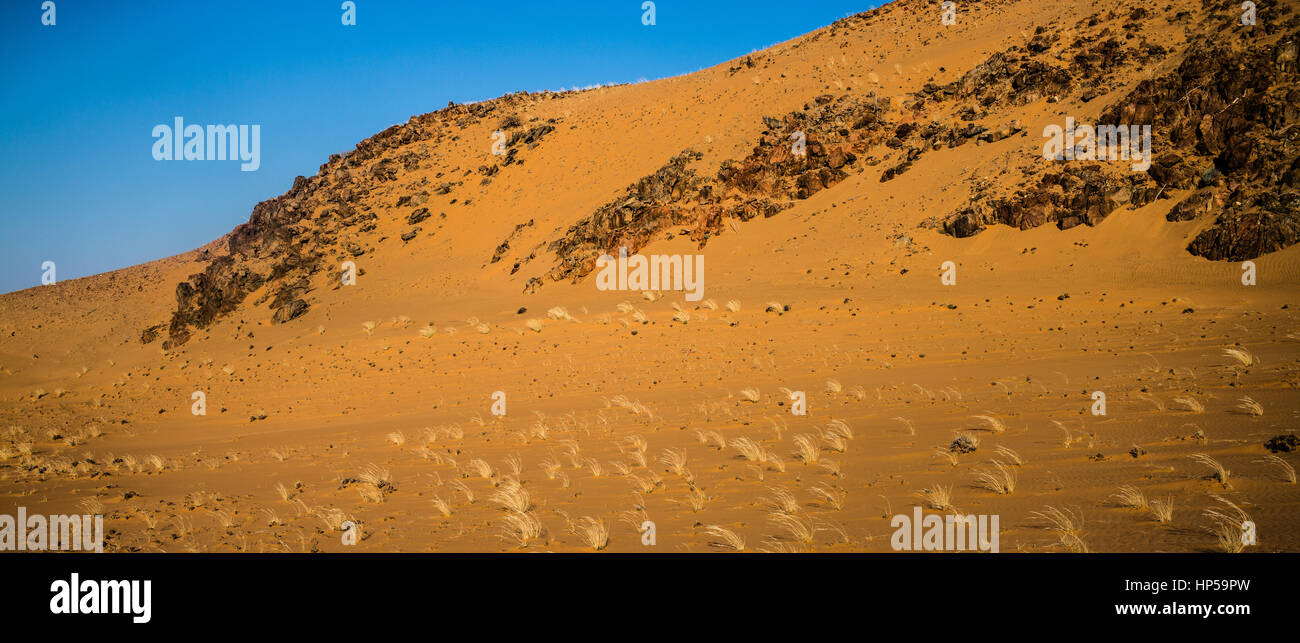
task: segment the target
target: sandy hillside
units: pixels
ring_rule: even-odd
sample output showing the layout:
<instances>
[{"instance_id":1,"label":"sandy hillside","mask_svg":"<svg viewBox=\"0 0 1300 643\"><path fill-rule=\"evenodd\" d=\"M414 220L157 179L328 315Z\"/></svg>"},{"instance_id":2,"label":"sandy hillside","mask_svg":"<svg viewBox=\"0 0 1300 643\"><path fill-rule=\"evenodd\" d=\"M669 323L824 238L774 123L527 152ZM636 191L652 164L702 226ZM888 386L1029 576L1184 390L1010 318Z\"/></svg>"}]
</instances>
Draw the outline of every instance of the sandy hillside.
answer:
<instances>
[{"instance_id":1,"label":"sandy hillside","mask_svg":"<svg viewBox=\"0 0 1300 643\"><path fill-rule=\"evenodd\" d=\"M363 142L255 210L248 223L202 249L133 268L0 296L0 512L105 513L109 551L721 551L889 551L894 514L998 514L1002 551L1209 551L1223 548L1211 510L1257 523L1260 551L1300 551L1300 500L1293 438L1300 410L1300 249L1296 47L1300 13L1286 4L1260 2L1259 24L1244 28L1230 2L963 2L955 25L943 25L939 3L900 0L774 47L683 77L579 92L519 94L419 115ZM704 295L598 290L595 258L622 246L637 254L705 255ZM1135 173L1128 161L1044 160L1044 126L1075 122L1152 124L1154 163ZM343 545L344 521L360 524L361 542ZM807 395L807 415L791 414L794 391ZM357 265L356 285L341 284L344 261ZM1242 285L1243 261L1253 261L1256 285ZM655 523L655 545L642 545L643 522ZM506 415L493 415L494 392L505 393ZM191 413L196 390L206 397L206 415ZM807 154L793 154L792 133L806 137ZM1094 414L1094 392L1105 394L1105 415Z\"/></svg>"}]
</instances>

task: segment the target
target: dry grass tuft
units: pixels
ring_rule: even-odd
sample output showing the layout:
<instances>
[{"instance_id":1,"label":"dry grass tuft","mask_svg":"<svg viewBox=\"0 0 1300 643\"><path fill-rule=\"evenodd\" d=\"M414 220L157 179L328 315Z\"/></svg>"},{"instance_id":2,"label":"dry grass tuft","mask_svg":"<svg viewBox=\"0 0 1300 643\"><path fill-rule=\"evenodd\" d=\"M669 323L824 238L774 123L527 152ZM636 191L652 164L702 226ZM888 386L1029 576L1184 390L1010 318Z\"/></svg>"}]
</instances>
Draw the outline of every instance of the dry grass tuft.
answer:
<instances>
[{"instance_id":1,"label":"dry grass tuft","mask_svg":"<svg viewBox=\"0 0 1300 643\"><path fill-rule=\"evenodd\" d=\"M749 461L762 463L767 461L767 453L763 447L749 438L745 437L730 440L729 446L739 451L740 455Z\"/></svg>"},{"instance_id":2,"label":"dry grass tuft","mask_svg":"<svg viewBox=\"0 0 1300 643\"><path fill-rule=\"evenodd\" d=\"M924 500L927 506L932 509L939 511L955 510L952 500L952 485L946 486L936 484L934 487L924 490L916 495Z\"/></svg>"},{"instance_id":3,"label":"dry grass tuft","mask_svg":"<svg viewBox=\"0 0 1300 643\"><path fill-rule=\"evenodd\" d=\"M791 514L778 512L769 515L769 522L787 532L789 540L804 545L812 545L817 528L815 521L809 519L805 521Z\"/></svg>"},{"instance_id":4,"label":"dry grass tuft","mask_svg":"<svg viewBox=\"0 0 1300 643\"><path fill-rule=\"evenodd\" d=\"M1006 431L1006 424L1000 419L991 415L977 415L972 417L982 422L983 426L977 428L999 434Z\"/></svg>"},{"instance_id":5,"label":"dry grass tuft","mask_svg":"<svg viewBox=\"0 0 1300 643\"><path fill-rule=\"evenodd\" d=\"M1280 457L1274 454L1268 454L1259 460L1253 462L1274 466L1278 468L1283 479L1292 484L1296 484L1297 480L1296 472L1293 466Z\"/></svg>"},{"instance_id":6,"label":"dry grass tuft","mask_svg":"<svg viewBox=\"0 0 1300 643\"><path fill-rule=\"evenodd\" d=\"M1151 499L1148 507L1153 517L1160 523L1171 523L1174 510L1174 504L1171 497L1162 500L1158 499Z\"/></svg>"},{"instance_id":7,"label":"dry grass tuft","mask_svg":"<svg viewBox=\"0 0 1300 643\"><path fill-rule=\"evenodd\" d=\"M759 498L765 501L777 512L791 514L799 512L799 504L795 496L788 489L777 487L769 487L773 497L767 498Z\"/></svg>"},{"instance_id":8,"label":"dry grass tuft","mask_svg":"<svg viewBox=\"0 0 1300 643\"><path fill-rule=\"evenodd\" d=\"M1141 510L1145 510L1149 508L1148 501L1142 492L1133 486L1126 485L1119 488L1119 493L1112 495L1118 502L1121 506Z\"/></svg>"},{"instance_id":9,"label":"dry grass tuft","mask_svg":"<svg viewBox=\"0 0 1300 643\"><path fill-rule=\"evenodd\" d=\"M586 545L597 551L605 550L609 543L609 526L603 521L587 516L583 516L571 524L571 531L579 536Z\"/></svg>"},{"instance_id":10,"label":"dry grass tuft","mask_svg":"<svg viewBox=\"0 0 1300 643\"><path fill-rule=\"evenodd\" d=\"M1212 497L1224 506L1207 509L1203 514L1211 520L1212 525L1208 530L1215 538L1220 549L1227 553L1240 553L1247 546L1243 538L1244 524L1251 521L1249 514L1232 501L1212 493Z\"/></svg>"},{"instance_id":11,"label":"dry grass tuft","mask_svg":"<svg viewBox=\"0 0 1300 643\"><path fill-rule=\"evenodd\" d=\"M1240 398L1239 403L1236 408L1246 415L1255 416L1264 416L1264 407L1250 396Z\"/></svg>"},{"instance_id":12,"label":"dry grass tuft","mask_svg":"<svg viewBox=\"0 0 1300 643\"><path fill-rule=\"evenodd\" d=\"M1024 466L1024 459L1016 452L1008 447L999 445L999 446L995 448L995 452L1008 460L1012 464L1015 466Z\"/></svg>"},{"instance_id":13,"label":"dry grass tuft","mask_svg":"<svg viewBox=\"0 0 1300 643\"><path fill-rule=\"evenodd\" d=\"M1226 347L1223 351L1223 355L1240 367L1248 367L1258 363L1258 360L1250 351L1243 347Z\"/></svg>"},{"instance_id":14,"label":"dry grass tuft","mask_svg":"<svg viewBox=\"0 0 1300 643\"><path fill-rule=\"evenodd\" d=\"M706 532L711 538L708 546L735 551L745 551L745 542L743 538L734 532L719 525L711 525L706 528Z\"/></svg>"},{"instance_id":15,"label":"dry grass tuft","mask_svg":"<svg viewBox=\"0 0 1300 643\"><path fill-rule=\"evenodd\" d=\"M1197 453L1189 457L1208 468L1210 471L1210 477L1217 480L1226 488L1230 487L1229 481L1231 472L1220 463L1209 455L1202 453Z\"/></svg>"},{"instance_id":16,"label":"dry grass tuft","mask_svg":"<svg viewBox=\"0 0 1300 643\"><path fill-rule=\"evenodd\" d=\"M1088 549L1082 538L1082 532L1083 520L1081 515L1076 515L1071 509L1061 510L1052 506L1047 506L1044 511L1031 512L1030 514L1047 522L1046 528L1057 535L1061 544L1068 551L1076 553L1087 553Z\"/></svg>"},{"instance_id":17,"label":"dry grass tuft","mask_svg":"<svg viewBox=\"0 0 1300 643\"><path fill-rule=\"evenodd\" d=\"M1017 482L1017 474L998 460L992 460L993 469L987 470L978 470L974 472L977 484L986 489L1002 495L1008 495L1014 492Z\"/></svg>"},{"instance_id":18,"label":"dry grass tuft","mask_svg":"<svg viewBox=\"0 0 1300 643\"><path fill-rule=\"evenodd\" d=\"M501 505L504 509L522 514L531 510L533 506L529 493L516 481L508 478L489 498L489 500Z\"/></svg>"}]
</instances>

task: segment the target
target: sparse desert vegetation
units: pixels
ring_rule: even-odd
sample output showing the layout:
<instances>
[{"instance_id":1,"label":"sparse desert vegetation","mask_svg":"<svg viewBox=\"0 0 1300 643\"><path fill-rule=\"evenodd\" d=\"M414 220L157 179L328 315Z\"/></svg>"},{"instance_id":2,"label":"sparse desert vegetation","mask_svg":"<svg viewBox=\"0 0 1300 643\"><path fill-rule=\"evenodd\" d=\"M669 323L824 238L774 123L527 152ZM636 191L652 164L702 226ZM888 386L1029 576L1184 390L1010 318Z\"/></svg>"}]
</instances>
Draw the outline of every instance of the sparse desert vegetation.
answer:
<instances>
[{"instance_id":1,"label":"sparse desert vegetation","mask_svg":"<svg viewBox=\"0 0 1300 643\"><path fill-rule=\"evenodd\" d=\"M1002 551L1240 551L1241 522L1258 522L1261 551L1300 552L1300 498L1296 484L1300 309L1295 300L1300 246L1271 213L1294 196L1294 154L1273 153L1294 134L1289 22L1250 30L1219 27L1227 9L1183 0L1140 10L1016 1L962 4L962 28L919 19L898 2L740 59L664 80L563 92L528 91L392 118L393 126L362 141L333 141L313 176L282 176L246 224L202 247L157 261L0 295L0 509L104 514L110 552L890 552L894 516L1000 516ZM1122 114L1140 86L1139 103L1154 110L1158 161L1151 172L1130 172L1116 164L1044 160L1036 129L1072 116ZM707 255L707 272L689 288L661 272L638 287L601 277L596 259L623 249L672 274L674 260ZM1254 141L1246 168L1216 148ZM1241 282L1244 261L1258 261L1258 283ZM794 156L790 135L805 134L808 156ZM505 129L505 154L491 153L495 128ZM339 278L342 264L355 264L355 284Z\"/></svg>"}]
</instances>

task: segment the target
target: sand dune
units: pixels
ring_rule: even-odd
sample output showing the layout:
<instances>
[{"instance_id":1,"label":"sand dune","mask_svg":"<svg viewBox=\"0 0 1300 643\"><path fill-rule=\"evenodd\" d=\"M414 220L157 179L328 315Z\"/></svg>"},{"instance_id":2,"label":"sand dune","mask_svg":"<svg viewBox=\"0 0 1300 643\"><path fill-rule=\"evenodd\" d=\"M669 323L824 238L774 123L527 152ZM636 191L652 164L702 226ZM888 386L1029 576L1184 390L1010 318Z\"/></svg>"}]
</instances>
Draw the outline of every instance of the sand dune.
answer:
<instances>
[{"instance_id":1,"label":"sand dune","mask_svg":"<svg viewBox=\"0 0 1300 643\"><path fill-rule=\"evenodd\" d=\"M1001 551L1211 551L1236 548L1212 510L1257 524L1257 551L1300 551L1300 497L1285 436L1295 431L1300 367L1297 224L1296 38L1300 17L1287 3L1267 3L1268 22L1244 29L1233 6L1214 11L1199 2L964 2L956 25L943 25L938 3L900 0L785 43L684 77L583 91L514 95L417 116L358 145L256 210L248 223L207 247L133 268L0 296L0 512L104 513L107 551L890 551L895 515L999 515ZM1043 129L1067 122L1152 124L1152 169L1134 173L1131 161L1045 160ZM702 298L691 302L684 290L599 290L597 258L623 247L631 254L705 256ZM357 544L344 544L347 521L359 527ZM1243 285L1243 261L1252 261L1256 283ZM797 391L806 399L806 415L791 413Z\"/></svg>"}]
</instances>

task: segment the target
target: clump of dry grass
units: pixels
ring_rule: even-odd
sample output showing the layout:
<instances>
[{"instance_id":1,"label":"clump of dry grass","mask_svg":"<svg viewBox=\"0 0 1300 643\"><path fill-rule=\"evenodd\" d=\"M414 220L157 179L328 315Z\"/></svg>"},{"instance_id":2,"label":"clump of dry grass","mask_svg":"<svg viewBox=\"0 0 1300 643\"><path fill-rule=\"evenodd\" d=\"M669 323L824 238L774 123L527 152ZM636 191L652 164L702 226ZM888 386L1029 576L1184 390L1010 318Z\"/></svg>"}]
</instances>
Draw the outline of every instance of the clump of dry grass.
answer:
<instances>
[{"instance_id":1,"label":"clump of dry grass","mask_svg":"<svg viewBox=\"0 0 1300 643\"><path fill-rule=\"evenodd\" d=\"M1240 367L1248 367L1258 363L1258 360L1250 351L1243 347L1235 347L1231 346L1223 349L1223 355Z\"/></svg>"},{"instance_id":2,"label":"clump of dry grass","mask_svg":"<svg viewBox=\"0 0 1300 643\"><path fill-rule=\"evenodd\" d=\"M660 457L659 461L667 467L667 470L679 476L686 477L688 472L686 468L687 458L684 449L665 449Z\"/></svg>"},{"instance_id":3,"label":"clump of dry grass","mask_svg":"<svg viewBox=\"0 0 1300 643\"><path fill-rule=\"evenodd\" d=\"M817 528L816 522L811 519L803 520L796 516L786 513L777 512L769 515L769 522L785 531L791 541L807 546L813 544Z\"/></svg>"},{"instance_id":4,"label":"clump of dry grass","mask_svg":"<svg viewBox=\"0 0 1300 643\"><path fill-rule=\"evenodd\" d=\"M87 497L77 504L83 509L85 514L96 515L102 514L104 509L104 505L101 501L94 497Z\"/></svg>"},{"instance_id":5,"label":"clump of dry grass","mask_svg":"<svg viewBox=\"0 0 1300 643\"><path fill-rule=\"evenodd\" d=\"M364 331L368 336L372 335L374 330L377 326L377 323L373 321L366 321L361 324Z\"/></svg>"},{"instance_id":6,"label":"clump of dry grass","mask_svg":"<svg viewBox=\"0 0 1300 643\"><path fill-rule=\"evenodd\" d=\"M527 547L529 543L542 537L545 528L536 516L530 513L511 513L503 518L503 535L507 538L517 542L520 547Z\"/></svg>"},{"instance_id":7,"label":"clump of dry grass","mask_svg":"<svg viewBox=\"0 0 1300 643\"><path fill-rule=\"evenodd\" d=\"M778 487L769 487L772 494L772 498L760 498L765 501L776 511L784 513L797 513L799 510L799 504L794 494L787 489Z\"/></svg>"},{"instance_id":8,"label":"clump of dry grass","mask_svg":"<svg viewBox=\"0 0 1300 643\"><path fill-rule=\"evenodd\" d=\"M389 470L372 463L365 468L358 476L359 480L380 489L392 488L393 484Z\"/></svg>"},{"instance_id":9,"label":"clump of dry grass","mask_svg":"<svg viewBox=\"0 0 1300 643\"><path fill-rule=\"evenodd\" d=\"M702 510L707 502L712 499L703 490L693 486L686 494L686 499L687 503L691 508L692 512L697 513Z\"/></svg>"},{"instance_id":10,"label":"clump of dry grass","mask_svg":"<svg viewBox=\"0 0 1300 643\"><path fill-rule=\"evenodd\" d=\"M1240 553L1247 546L1243 538L1243 533L1246 523L1251 521L1250 515L1242 508L1228 499L1212 494L1212 497L1223 505L1223 507L1213 507L1205 511L1203 515L1210 519L1212 523L1208 530L1215 538L1220 549L1227 553Z\"/></svg>"},{"instance_id":11,"label":"clump of dry grass","mask_svg":"<svg viewBox=\"0 0 1300 643\"><path fill-rule=\"evenodd\" d=\"M711 538L708 546L735 551L745 551L745 542L743 538L734 532L719 525L711 525L706 528L706 532Z\"/></svg>"},{"instance_id":12,"label":"clump of dry grass","mask_svg":"<svg viewBox=\"0 0 1300 643\"><path fill-rule=\"evenodd\" d=\"M378 504L384 502L384 495L382 490L377 487L369 485L363 485L356 488L363 502Z\"/></svg>"},{"instance_id":13,"label":"clump of dry grass","mask_svg":"<svg viewBox=\"0 0 1300 643\"><path fill-rule=\"evenodd\" d=\"M741 308L741 303L737 300L729 300L725 306L726 310L733 313L738 312Z\"/></svg>"},{"instance_id":14,"label":"clump of dry grass","mask_svg":"<svg viewBox=\"0 0 1300 643\"><path fill-rule=\"evenodd\" d=\"M609 543L609 525L603 521L588 516L584 516L570 524L571 532L579 536L586 545L597 551L605 550Z\"/></svg>"},{"instance_id":15,"label":"clump of dry grass","mask_svg":"<svg viewBox=\"0 0 1300 643\"><path fill-rule=\"evenodd\" d=\"M760 391L756 388L751 387L740 390L740 394L742 398L750 402L758 402L760 398Z\"/></svg>"},{"instance_id":16,"label":"clump of dry grass","mask_svg":"<svg viewBox=\"0 0 1300 643\"><path fill-rule=\"evenodd\" d=\"M1024 459L1016 452L1008 447L1000 445L995 448L995 452L1008 460L1013 466L1024 466Z\"/></svg>"},{"instance_id":17,"label":"clump of dry grass","mask_svg":"<svg viewBox=\"0 0 1300 643\"><path fill-rule=\"evenodd\" d=\"M836 510L841 510L843 507L843 502L846 495L845 491L836 488L819 485L815 485L808 490L823 500L825 504Z\"/></svg>"},{"instance_id":18,"label":"clump of dry grass","mask_svg":"<svg viewBox=\"0 0 1300 643\"><path fill-rule=\"evenodd\" d=\"M452 510L450 504L441 498L439 495L435 494L431 502L434 508L441 513L445 518L452 514Z\"/></svg>"},{"instance_id":19,"label":"clump of dry grass","mask_svg":"<svg viewBox=\"0 0 1300 643\"><path fill-rule=\"evenodd\" d=\"M839 462L831 460L823 460L818 463L819 466L825 470L835 478L843 478L843 474Z\"/></svg>"},{"instance_id":20,"label":"clump of dry grass","mask_svg":"<svg viewBox=\"0 0 1300 643\"><path fill-rule=\"evenodd\" d=\"M1262 405L1251 397L1247 396L1241 398L1236 408L1246 415L1257 416L1264 416L1264 409Z\"/></svg>"},{"instance_id":21,"label":"clump of dry grass","mask_svg":"<svg viewBox=\"0 0 1300 643\"><path fill-rule=\"evenodd\" d=\"M915 428L913 424L909 419L902 417L895 417L894 420L904 423L907 428L908 435L916 435Z\"/></svg>"},{"instance_id":22,"label":"clump of dry grass","mask_svg":"<svg viewBox=\"0 0 1300 643\"><path fill-rule=\"evenodd\" d=\"M1173 398L1173 403L1183 406L1189 411L1196 414L1203 413L1205 409L1204 404L1192 396L1181 396Z\"/></svg>"},{"instance_id":23,"label":"clump of dry grass","mask_svg":"<svg viewBox=\"0 0 1300 643\"><path fill-rule=\"evenodd\" d=\"M1082 538L1082 532L1083 520L1081 515L1076 515L1073 511L1068 509L1062 510L1049 505L1042 511L1031 512L1030 514L1047 522L1046 528L1057 535L1061 545L1068 551L1076 553L1087 553L1088 549Z\"/></svg>"},{"instance_id":24,"label":"clump of dry grass","mask_svg":"<svg viewBox=\"0 0 1300 643\"><path fill-rule=\"evenodd\" d=\"M946 486L937 484L932 487L923 490L915 495L922 498L929 508L939 511L955 510L952 500L952 485Z\"/></svg>"},{"instance_id":25,"label":"clump of dry grass","mask_svg":"<svg viewBox=\"0 0 1300 643\"><path fill-rule=\"evenodd\" d=\"M747 460L754 462L766 462L767 458L767 454L764 448L746 436L729 441L729 446L739 451L740 455Z\"/></svg>"},{"instance_id":26,"label":"clump of dry grass","mask_svg":"<svg viewBox=\"0 0 1300 643\"><path fill-rule=\"evenodd\" d=\"M793 438L796 448L795 457L801 460L805 465L816 463L820 460L820 447L817 441L817 437L810 434L799 434Z\"/></svg>"},{"instance_id":27,"label":"clump of dry grass","mask_svg":"<svg viewBox=\"0 0 1300 643\"><path fill-rule=\"evenodd\" d=\"M538 319L530 319L525 322L525 326L530 330L539 333L542 331L543 325L542 320Z\"/></svg>"},{"instance_id":28,"label":"clump of dry grass","mask_svg":"<svg viewBox=\"0 0 1300 643\"><path fill-rule=\"evenodd\" d=\"M837 395L842 392L843 388L840 382L834 379L828 379L825 383L825 389L828 395Z\"/></svg>"},{"instance_id":29,"label":"clump of dry grass","mask_svg":"<svg viewBox=\"0 0 1300 643\"><path fill-rule=\"evenodd\" d=\"M1116 499L1121 506L1141 510L1145 510L1149 508L1148 501L1142 492L1133 486L1126 485L1119 488L1119 493L1113 495L1112 497Z\"/></svg>"},{"instance_id":30,"label":"clump of dry grass","mask_svg":"<svg viewBox=\"0 0 1300 643\"><path fill-rule=\"evenodd\" d=\"M725 450L727 443L725 439L718 431L696 431L696 434L701 444L715 448L719 451Z\"/></svg>"},{"instance_id":31,"label":"clump of dry grass","mask_svg":"<svg viewBox=\"0 0 1300 643\"><path fill-rule=\"evenodd\" d=\"M465 467L465 471L462 475L467 477L471 474L483 479L491 479L496 475L490 464L483 460L475 458L468 462Z\"/></svg>"},{"instance_id":32,"label":"clump of dry grass","mask_svg":"<svg viewBox=\"0 0 1300 643\"><path fill-rule=\"evenodd\" d=\"M974 472L977 484L982 487L1001 495L1008 495L1014 492L1017 482L1017 474L998 460L992 460L993 469L978 469Z\"/></svg>"},{"instance_id":33,"label":"clump of dry grass","mask_svg":"<svg viewBox=\"0 0 1300 643\"><path fill-rule=\"evenodd\" d=\"M972 416L973 418L981 421L982 425L979 429L986 430L998 434L1002 433L1006 431L1006 425L1002 420L990 414L991 415L980 415Z\"/></svg>"},{"instance_id":34,"label":"clump of dry grass","mask_svg":"<svg viewBox=\"0 0 1300 643\"><path fill-rule=\"evenodd\" d=\"M1230 487L1229 481L1231 472L1220 463L1209 455L1202 453L1197 453L1189 456L1195 461L1207 467L1210 471L1210 477L1217 480L1226 488Z\"/></svg>"},{"instance_id":35,"label":"clump of dry grass","mask_svg":"<svg viewBox=\"0 0 1300 643\"><path fill-rule=\"evenodd\" d=\"M1153 517L1160 523L1169 523L1172 519L1174 508L1174 504L1171 497L1162 500L1160 499L1152 499L1149 503L1149 509Z\"/></svg>"},{"instance_id":36,"label":"clump of dry grass","mask_svg":"<svg viewBox=\"0 0 1300 643\"><path fill-rule=\"evenodd\" d=\"M834 435L846 439L854 439L854 434L849 424L843 420L837 419L833 419L828 422L824 435Z\"/></svg>"},{"instance_id":37,"label":"clump of dry grass","mask_svg":"<svg viewBox=\"0 0 1300 643\"><path fill-rule=\"evenodd\" d=\"M627 477L632 481L633 487L638 493L651 493L662 484L662 479L652 472L645 478L635 474L629 474Z\"/></svg>"},{"instance_id":38,"label":"clump of dry grass","mask_svg":"<svg viewBox=\"0 0 1300 643\"><path fill-rule=\"evenodd\" d=\"M469 504L475 504L476 500L473 491L464 482L457 480L453 480L448 483L449 486L463 494L466 498L466 502Z\"/></svg>"},{"instance_id":39,"label":"clump of dry grass","mask_svg":"<svg viewBox=\"0 0 1300 643\"><path fill-rule=\"evenodd\" d=\"M508 479L489 497L490 501L497 503L507 510L522 514L531 510L533 506L529 492L514 479Z\"/></svg>"},{"instance_id":40,"label":"clump of dry grass","mask_svg":"<svg viewBox=\"0 0 1300 643\"><path fill-rule=\"evenodd\" d=\"M957 454L944 447L935 447L933 451L936 454L946 459L953 468L958 464Z\"/></svg>"},{"instance_id":41,"label":"clump of dry grass","mask_svg":"<svg viewBox=\"0 0 1300 643\"><path fill-rule=\"evenodd\" d=\"M1297 480L1296 472L1293 466L1280 457L1274 454L1267 454L1260 460L1253 461L1257 463L1275 466L1279 470L1282 477L1288 482L1292 484L1296 484Z\"/></svg>"},{"instance_id":42,"label":"clump of dry grass","mask_svg":"<svg viewBox=\"0 0 1300 643\"><path fill-rule=\"evenodd\" d=\"M342 531L345 523L351 520L351 516L339 509L330 507L323 507L312 510L312 514L321 521L327 531Z\"/></svg>"}]
</instances>

